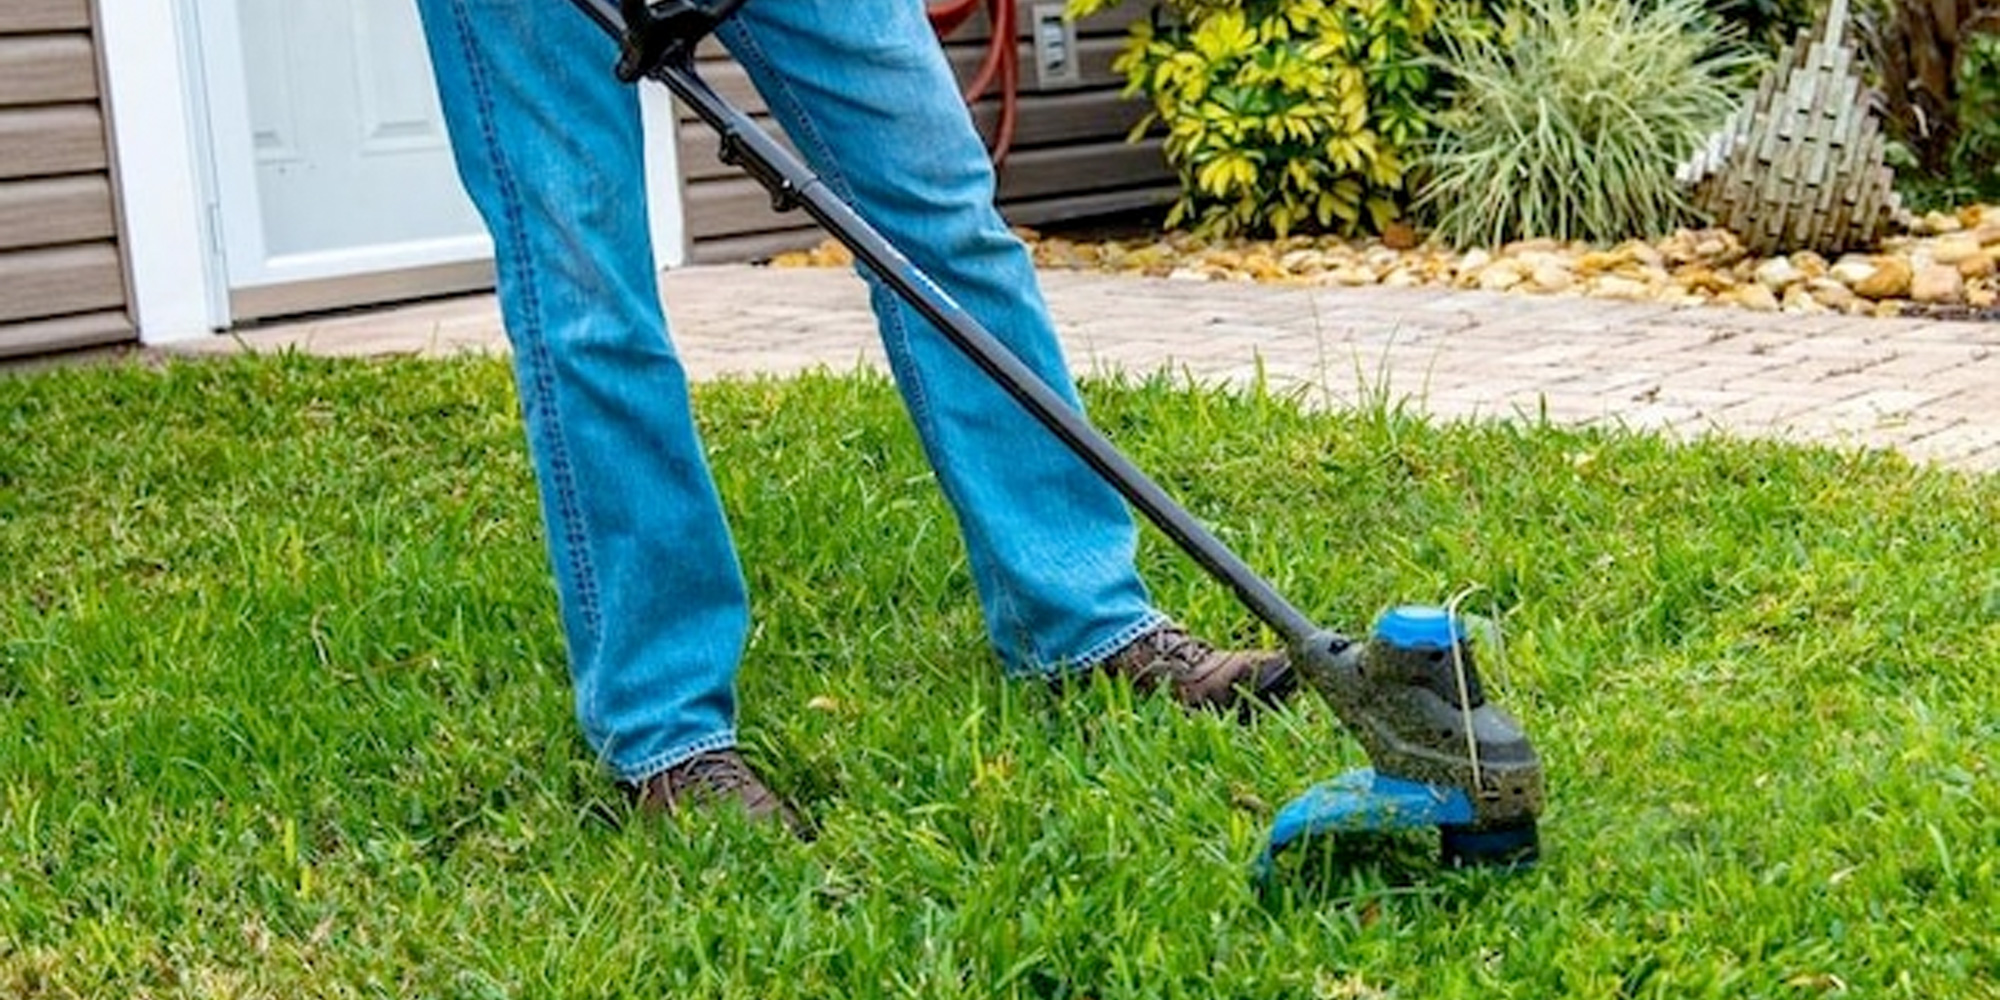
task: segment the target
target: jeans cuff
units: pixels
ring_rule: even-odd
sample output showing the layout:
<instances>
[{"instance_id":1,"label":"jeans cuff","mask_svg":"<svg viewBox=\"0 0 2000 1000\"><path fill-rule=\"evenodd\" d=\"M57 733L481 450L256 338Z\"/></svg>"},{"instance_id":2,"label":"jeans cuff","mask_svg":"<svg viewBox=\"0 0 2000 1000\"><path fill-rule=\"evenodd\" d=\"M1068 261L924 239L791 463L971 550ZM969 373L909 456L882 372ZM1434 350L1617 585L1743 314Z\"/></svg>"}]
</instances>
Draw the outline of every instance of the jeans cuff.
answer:
<instances>
[{"instance_id":1,"label":"jeans cuff","mask_svg":"<svg viewBox=\"0 0 2000 1000\"><path fill-rule=\"evenodd\" d=\"M619 782L629 784L640 784L661 773L704 753L733 748L737 745L737 733L731 728L722 732L680 744L631 766L623 767L613 765L614 774Z\"/></svg>"},{"instance_id":2,"label":"jeans cuff","mask_svg":"<svg viewBox=\"0 0 2000 1000\"><path fill-rule=\"evenodd\" d=\"M1090 672L1140 637L1170 622L1170 617L1157 610L1149 610L1144 616L1110 635L1107 639L1095 643L1076 656L1063 659L1053 664L1041 664L1027 672L1026 676L1053 679Z\"/></svg>"}]
</instances>

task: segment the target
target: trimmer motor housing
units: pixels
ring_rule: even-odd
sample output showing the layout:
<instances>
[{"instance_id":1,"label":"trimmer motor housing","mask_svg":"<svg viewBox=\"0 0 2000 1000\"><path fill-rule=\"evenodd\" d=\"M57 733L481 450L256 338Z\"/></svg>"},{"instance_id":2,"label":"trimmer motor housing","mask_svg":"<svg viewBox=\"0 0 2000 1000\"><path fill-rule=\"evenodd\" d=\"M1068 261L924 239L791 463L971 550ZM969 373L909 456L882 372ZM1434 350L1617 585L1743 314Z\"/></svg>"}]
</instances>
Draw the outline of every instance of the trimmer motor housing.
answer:
<instances>
[{"instance_id":1,"label":"trimmer motor housing","mask_svg":"<svg viewBox=\"0 0 2000 1000\"><path fill-rule=\"evenodd\" d=\"M1374 832L1437 826L1447 864L1517 864L1533 859L1538 850L1537 819L1545 802L1541 763L1516 719L1486 698L1464 623L1445 609L1405 605L1380 616L1369 639L1359 642L1326 632L1312 637L1295 649L1295 663L1364 746L1373 767L1315 787L1286 807L1275 825L1265 859L1295 839L1326 832Z\"/></svg>"}]
</instances>

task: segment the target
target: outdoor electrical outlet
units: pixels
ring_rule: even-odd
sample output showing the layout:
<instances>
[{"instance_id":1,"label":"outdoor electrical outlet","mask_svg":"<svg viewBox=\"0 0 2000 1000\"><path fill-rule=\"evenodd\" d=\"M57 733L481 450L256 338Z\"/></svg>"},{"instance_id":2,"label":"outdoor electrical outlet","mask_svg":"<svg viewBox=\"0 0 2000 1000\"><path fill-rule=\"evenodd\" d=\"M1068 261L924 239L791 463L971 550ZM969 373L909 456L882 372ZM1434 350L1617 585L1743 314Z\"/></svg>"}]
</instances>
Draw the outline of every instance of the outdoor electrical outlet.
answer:
<instances>
[{"instance_id":1,"label":"outdoor electrical outlet","mask_svg":"<svg viewBox=\"0 0 2000 1000\"><path fill-rule=\"evenodd\" d=\"M1032 8L1033 40L1037 87L1045 89L1054 86L1081 84L1075 23L1065 16L1066 3L1036 3Z\"/></svg>"}]
</instances>

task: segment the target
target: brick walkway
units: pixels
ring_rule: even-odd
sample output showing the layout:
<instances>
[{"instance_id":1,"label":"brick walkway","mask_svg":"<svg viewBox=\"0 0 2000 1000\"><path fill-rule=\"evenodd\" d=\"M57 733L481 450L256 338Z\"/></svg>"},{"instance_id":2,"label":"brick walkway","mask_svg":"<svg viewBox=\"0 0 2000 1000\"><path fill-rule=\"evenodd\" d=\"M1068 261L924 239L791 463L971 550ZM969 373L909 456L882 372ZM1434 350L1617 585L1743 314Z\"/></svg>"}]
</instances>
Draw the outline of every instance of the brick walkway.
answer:
<instances>
[{"instance_id":1,"label":"brick walkway","mask_svg":"<svg viewBox=\"0 0 2000 1000\"><path fill-rule=\"evenodd\" d=\"M1314 403L1338 405L1364 398L1406 399L1415 407L1444 418L1539 415L1566 422L1613 421L1685 436L1713 432L1897 449L1916 459L1976 471L2000 471L2000 324L1776 315L1721 308L1686 309L1654 304L1427 289L1290 287L1179 281L1048 271L1043 283L1075 368L1082 373L1171 369L1204 381L1248 379L1261 370L1270 385ZM847 271L713 266L675 271L663 279L679 349L694 378L882 364L862 283ZM253 330L239 337L176 347L179 351L297 348L340 356L505 350L492 297L476 296Z\"/></svg>"}]
</instances>

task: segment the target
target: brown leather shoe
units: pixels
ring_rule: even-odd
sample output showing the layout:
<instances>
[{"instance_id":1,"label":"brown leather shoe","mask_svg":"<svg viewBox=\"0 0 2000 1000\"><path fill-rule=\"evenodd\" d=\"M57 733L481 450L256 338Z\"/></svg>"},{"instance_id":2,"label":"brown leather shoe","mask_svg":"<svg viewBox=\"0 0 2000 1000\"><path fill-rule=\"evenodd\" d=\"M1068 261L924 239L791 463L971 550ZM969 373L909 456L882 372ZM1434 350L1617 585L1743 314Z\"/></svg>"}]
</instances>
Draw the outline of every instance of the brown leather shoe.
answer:
<instances>
[{"instance_id":1,"label":"brown leather shoe","mask_svg":"<svg viewBox=\"0 0 2000 1000\"><path fill-rule=\"evenodd\" d=\"M1137 638L1101 663L1098 670L1107 675L1128 678L1138 690L1149 691L1170 683L1175 697L1185 708L1218 711L1235 711L1246 715L1252 710L1277 704L1297 690L1297 678L1286 653L1273 651L1219 651L1176 625L1165 624Z\"/></svg>"},{"instance_id":2,"label":"brown leather shoe","mask_svg":"<svg viewBox=\"0 0 2000 1000\"><path fill-rule=\"evenodd\" d=\"M759 777L735 749L724 749L702 753L638 783L624 786L640 811L674 815L689 810L740 808L745 816L756 822L778 822L795 835L802 835L803 829L794 813Z\"/></svg>"}]
</instances>

